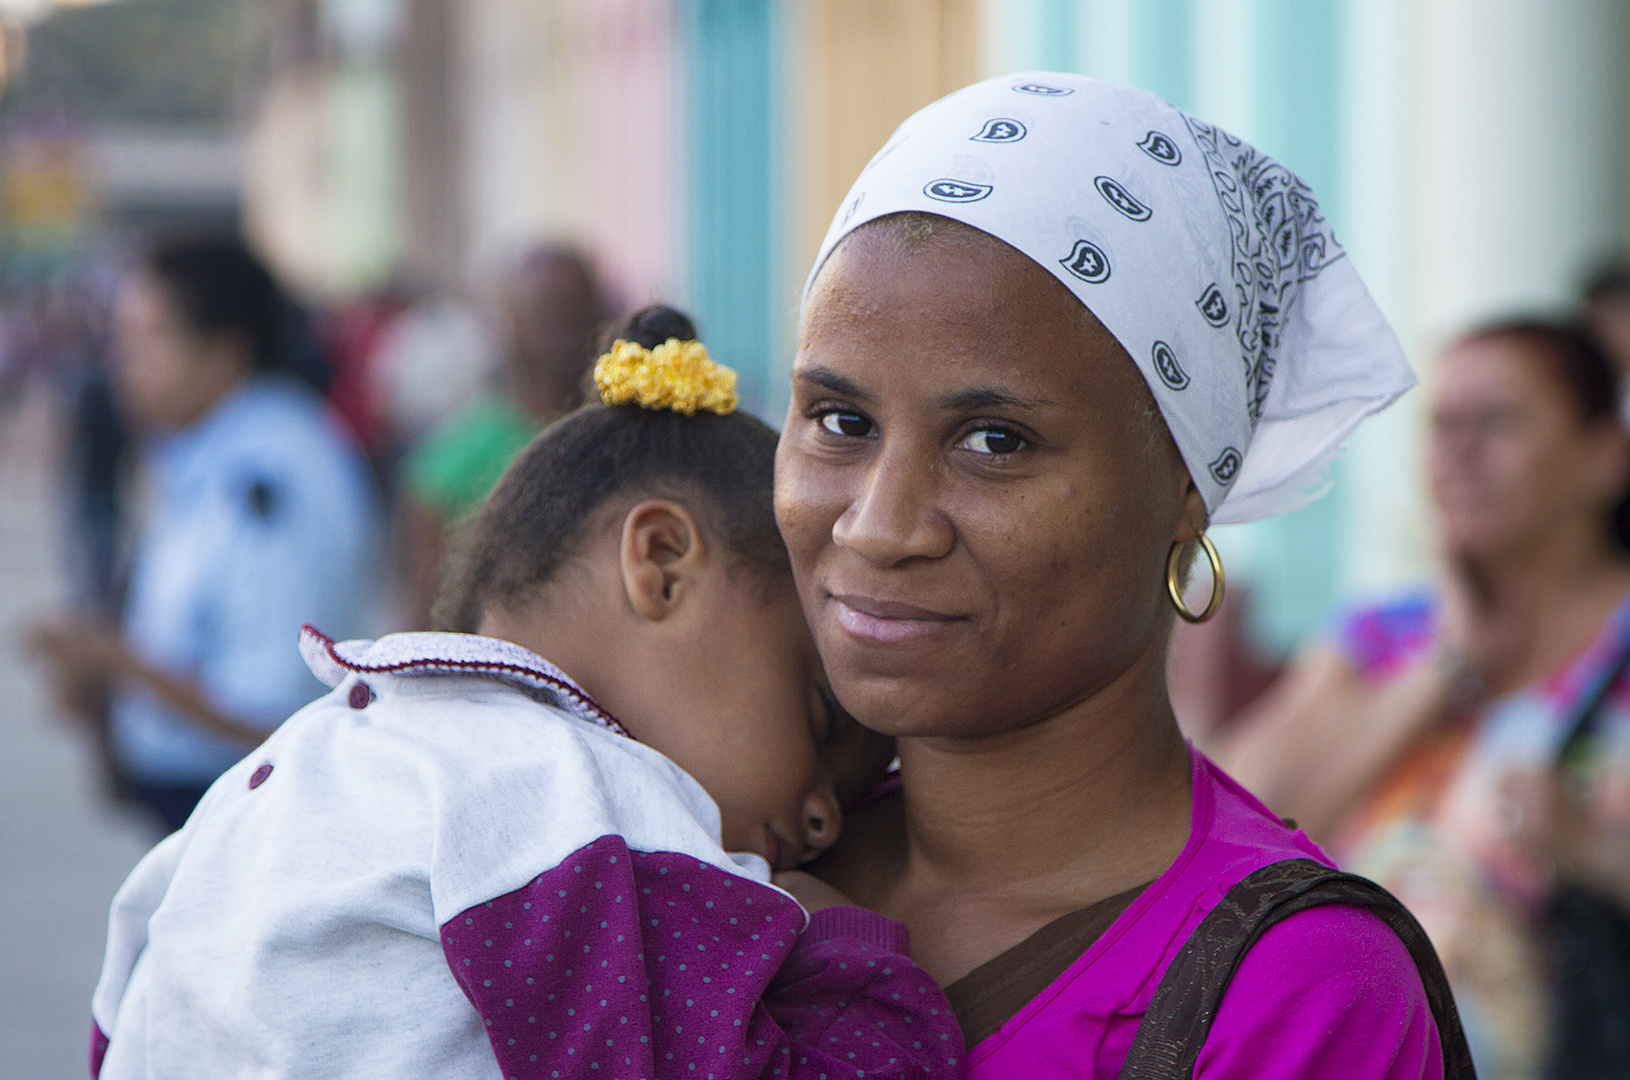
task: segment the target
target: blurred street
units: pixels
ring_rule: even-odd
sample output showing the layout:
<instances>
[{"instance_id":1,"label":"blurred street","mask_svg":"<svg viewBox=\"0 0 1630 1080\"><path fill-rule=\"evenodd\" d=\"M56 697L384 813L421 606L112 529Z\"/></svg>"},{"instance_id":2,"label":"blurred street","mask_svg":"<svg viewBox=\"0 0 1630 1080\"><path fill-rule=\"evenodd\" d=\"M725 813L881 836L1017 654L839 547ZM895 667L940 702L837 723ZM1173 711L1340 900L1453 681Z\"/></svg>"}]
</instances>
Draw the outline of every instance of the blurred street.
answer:
<instances>
[{"instance_id":1,"label":"blurred street","mask_svg":"<svg viewBox=\"0 0 1630 1080\"><path fill-rule=\"evenodd\" d=\"M80 1080L86 1073L90 997L100 968L109 902L121 882L152 840L143 822L122 813L99 793L94 759L86 740L59 720L45 699L39 672L23 654L21 636L30 616L59 604L63 587L48 450L54 443L39 397L0 421L0 724L0 928L0 1080Z\"/></svg>"}]
</instances>

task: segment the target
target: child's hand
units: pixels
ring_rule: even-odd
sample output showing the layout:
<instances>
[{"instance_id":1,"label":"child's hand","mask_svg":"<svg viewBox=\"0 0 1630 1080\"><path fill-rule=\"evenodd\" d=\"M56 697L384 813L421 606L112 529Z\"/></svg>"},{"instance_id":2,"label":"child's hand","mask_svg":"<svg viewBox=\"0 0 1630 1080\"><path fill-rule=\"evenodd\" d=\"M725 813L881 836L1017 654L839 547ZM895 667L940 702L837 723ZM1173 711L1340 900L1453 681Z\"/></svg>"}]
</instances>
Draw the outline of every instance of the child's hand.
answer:
<instances>
[{"instance_id":1,"label":"child's hand","mask_svg":"<svg viewBox=\"0 0 1630 1080\"><path fill-rule=\"evenodd\" d=\"M851 906L853 902L836 888L807 873L800 871L783 871L772 875L772 883L792 895L807 912L812 914L830 907Z\"/></svg>"}]
</instances>

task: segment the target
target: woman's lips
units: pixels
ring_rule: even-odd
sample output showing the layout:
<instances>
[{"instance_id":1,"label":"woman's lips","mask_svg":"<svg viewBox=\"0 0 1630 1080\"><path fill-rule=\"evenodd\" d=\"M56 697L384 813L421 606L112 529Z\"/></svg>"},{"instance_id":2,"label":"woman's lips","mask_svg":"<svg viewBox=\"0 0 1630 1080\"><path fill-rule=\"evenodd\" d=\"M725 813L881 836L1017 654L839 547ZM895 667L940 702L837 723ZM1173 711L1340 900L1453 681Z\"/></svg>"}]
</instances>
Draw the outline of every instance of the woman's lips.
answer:
<instances>
[{"instance_id":1,"label":"woman's lips","mask_svg":"<svg viewBox=\"0 0 1630 1080\"><path fill-rule=\"evenodd\" d=\"M882 644L898 644L930 637L941 632L952 622L959 621L959 617L896 601L881 600L854 594L828 594L834 603L839 624L851 636Z\"/></svg>"}]
</instances>

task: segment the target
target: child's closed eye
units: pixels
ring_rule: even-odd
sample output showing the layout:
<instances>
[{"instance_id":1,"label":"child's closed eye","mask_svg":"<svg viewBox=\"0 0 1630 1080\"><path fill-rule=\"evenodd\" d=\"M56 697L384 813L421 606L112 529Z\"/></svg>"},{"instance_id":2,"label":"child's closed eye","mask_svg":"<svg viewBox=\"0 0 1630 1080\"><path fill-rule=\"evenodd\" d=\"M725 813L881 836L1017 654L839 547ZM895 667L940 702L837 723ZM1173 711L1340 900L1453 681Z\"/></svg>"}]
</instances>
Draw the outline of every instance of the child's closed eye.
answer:
<instances>
[{"instance_id":1,"label":"child's closed eye","mask_svg":"<svg viewBox=\"0 0 1630 1080\"><path fill-rule=\"evenodd\" d=\"M817 732L817 744L826 747L839 744L851 726L857 726L858 722L844 710L828 687L818 685L817 689L821 702L822 730Z\"/></svg>"},{"instance_id":2,"label":"child's closed eye","mask_svg":"<svg viewBox=\"0 0 1630 1080\"><path fill-rule=\"evenodd\" d=\"M817 686L821 703L818 726L814 732L819 753L830 774L839 805L846 806L867 795L884 776L896 754L895 740L866 728L846 710L826 686Z\"/></svg>"}]
</instances>

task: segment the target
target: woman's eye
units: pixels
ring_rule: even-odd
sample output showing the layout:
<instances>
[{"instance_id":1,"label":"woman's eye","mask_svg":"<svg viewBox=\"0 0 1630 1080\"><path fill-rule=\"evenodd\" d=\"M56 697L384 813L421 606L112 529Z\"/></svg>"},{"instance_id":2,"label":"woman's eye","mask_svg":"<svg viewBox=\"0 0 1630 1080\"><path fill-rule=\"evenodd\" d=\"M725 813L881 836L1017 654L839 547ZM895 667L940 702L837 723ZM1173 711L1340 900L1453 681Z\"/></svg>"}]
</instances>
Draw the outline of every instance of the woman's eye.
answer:
<instances>
[{"instance_id":1,"label":"woman's eye","mask_svg":"<svg viewBox=\"0 0 1630 1080\"><path fill-rule=\"evenodd\" d=\"M819 415L819 422L826 431L839 436L851 438L865 438L873 435L873 425L866 417L857 413L839 410L833 410Z\"/></svg>"},{"instance_id":2,"label":"woman's eye","mask_svg":"<svg viewBox=\"0 0 1630 1080\"><path fill-rule=\"evenodd\" d=\"M959 448L981 454L996 455L1014 454L1025 446L1025 441L1021 436L1009 429L1003 428L981 428L970 433L959 443Z\"/></svg>"}]
</instances>

